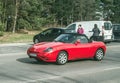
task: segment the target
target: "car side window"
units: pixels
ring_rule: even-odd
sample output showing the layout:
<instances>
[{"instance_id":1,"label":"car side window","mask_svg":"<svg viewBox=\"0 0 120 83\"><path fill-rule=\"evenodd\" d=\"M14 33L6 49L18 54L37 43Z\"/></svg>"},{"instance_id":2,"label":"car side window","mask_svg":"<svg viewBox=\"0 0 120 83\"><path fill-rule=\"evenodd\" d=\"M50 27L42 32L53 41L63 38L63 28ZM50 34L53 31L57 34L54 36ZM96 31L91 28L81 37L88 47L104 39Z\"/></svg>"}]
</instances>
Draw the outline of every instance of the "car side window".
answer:
<instances>
[{"instance_id":1,"label":"car side window","mask_svg":"<svg viewBox=\"0 0 120 83\"><path fill-rule=\"evenodd\" d=\"M74 42L76 38L76 36L74 35L63 35L61 40L60 38L61 43L62 42L69 43L74 43ZM63 36L64 36L64 37L63 38Z\"/></svg>"},{"instance_id":2,"label":"car side window","mask_svg":"<svg viewBox=\"0 0 120 83\"><path fill-rule=\"evenodd\" d=\"M61 34L61 30L59 29L53 29L52 32L53 35L57 35Z\"/></svg>"},{"instance_id":3,"label":"car side window","mask_svg":"<svg viewBox=\"0 0 120 83\"><path fill-rule=\"evenodd\" d=\"M77 39L77 40L80 39L80 42L83 43L88 43L88 39L86 37L81 35L82 36L78 36Z\"/></svg>"},{"instance_id":4,"label":"car side window","mask_svg":"<svg viewBox=\"0 0 120 83\"><path fill-rule=\"evenodd\" d=\"M120 25L114 25L113 28L113 30L120 30Z\"/></svg>"},{"instance_id":5,"label":"car side window","mask_svg":"<svg viewBox=\"0 0 120 83\"><path fill-rule=\"evenodd\" d=\"M42 34L46 35L50 35L52 33L52 29L47 29L49 30L44 31Z\"/></svg>"}]
</instances>

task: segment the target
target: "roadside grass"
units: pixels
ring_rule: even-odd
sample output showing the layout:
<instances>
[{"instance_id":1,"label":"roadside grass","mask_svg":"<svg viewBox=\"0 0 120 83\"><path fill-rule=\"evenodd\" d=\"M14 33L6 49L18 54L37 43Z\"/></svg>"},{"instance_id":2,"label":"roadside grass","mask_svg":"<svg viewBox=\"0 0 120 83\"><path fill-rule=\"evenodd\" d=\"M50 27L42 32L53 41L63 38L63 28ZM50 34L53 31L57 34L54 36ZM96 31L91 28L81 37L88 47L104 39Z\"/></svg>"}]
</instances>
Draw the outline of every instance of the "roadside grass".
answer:
<instances>
[{"instance_id":1,"label":"roadside grass","mask_svg":"<svg viewBox=\"0 0 120 83\"><path fill-rule=\"evenodd\" d=\"M41 31L28 31L28 33L27 34L23 33L13 33L15 34L8 32L4 32L4 35L2 36L0 36L0 44L7 43L21 43L32 42L33 40L33 36Z\"/></svg>"}]
</instances>

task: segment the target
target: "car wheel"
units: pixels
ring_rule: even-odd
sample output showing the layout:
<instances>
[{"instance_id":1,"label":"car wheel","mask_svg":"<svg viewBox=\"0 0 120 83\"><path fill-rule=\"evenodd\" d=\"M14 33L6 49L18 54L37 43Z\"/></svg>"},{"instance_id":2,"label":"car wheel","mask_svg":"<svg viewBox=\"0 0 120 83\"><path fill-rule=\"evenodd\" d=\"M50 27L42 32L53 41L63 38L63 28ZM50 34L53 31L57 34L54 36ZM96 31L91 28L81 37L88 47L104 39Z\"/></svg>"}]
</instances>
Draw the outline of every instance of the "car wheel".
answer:
<instances>
[{"instance_id":1,"label":"car wheel","mask_svg":"<svg viewBox=\"0 0 120 83\"><path fill-rule=\"evenodd\" d=\"M58 54L57 61L56 60L57 64L61 65L65 64L68 60L68 56L66 52L64 51L62 51Z\"/></svg>"},{"instance_id":2,"label":"car wheel","mask_svg":"<svg viewBox=\"0 0 120 83\"><path fill-rule=\"evenodd\" d=\"M40 40L36 39L34 40L34 44L39 43L39 41Z\"/></svg>"},{"instance_id":3,"label":"car wheel","mask_svg":"<svg viewBox=\"0 0 120 83\"><path fill-rule=\"evenodd\" d=\"M96 51L94 59L98 61L101 61L102 60L104 56L104 52L103 49L99 48L101 49L99 49Z\"/></svg>"}]
</instances>

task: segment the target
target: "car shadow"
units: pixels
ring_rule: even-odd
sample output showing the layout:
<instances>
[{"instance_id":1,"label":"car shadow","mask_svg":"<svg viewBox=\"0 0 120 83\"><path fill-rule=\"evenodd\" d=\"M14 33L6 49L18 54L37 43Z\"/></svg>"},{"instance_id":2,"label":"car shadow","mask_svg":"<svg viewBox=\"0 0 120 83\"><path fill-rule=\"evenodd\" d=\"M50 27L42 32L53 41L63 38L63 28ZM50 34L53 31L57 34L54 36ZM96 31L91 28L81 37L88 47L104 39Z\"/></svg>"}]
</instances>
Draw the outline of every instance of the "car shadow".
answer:
<instances>
[{"instance_id":1,"label":"car shadow","mask_svg":"<svg viewBox=\"0 0 120 83\"><path fill-rule=\"evenodd\" d=\"M115 40L112 42L120 43L120 39L119 40Z\"/></svg>"},{"instance_id":2,"label":"car shadow","mask_svg":"<svg viewBox=\"0 0 120 83\"><path fill-rule=\"evenodd\" d=\"M88 61L96 61L93 59L77 59L79 60L74 60L68 61L69 63L76 62Z\"/></svg>"},{"instance_id":3,"label":"car shadow","mask_svg":"<svg viewBox=\"0 0 120 83\"><path fill-rule=\"evenodd\" d=\"M24 58L20 58L15 60L18 61L22 63L30 64L43 65L58 65L54 62L45 62L41 60L42 61L38 61L33 58L29 58L28 57ZM72 60L67 62L66 64L69 63L70 64L75 62L88 61L96 61L93 59L80 59L76 60Z\"/></svg>"},{"instance_id":4,"label":"car shadow","mask_svg":"<svg viewBox=\"0 0 120 83\"><path fill-rule=\"evenodd\" d=\"M54 63L50 63L42 61L38 61L33 58L29 58L28 57L24 58L20 58L15 60L18 61L22 63L30 64L43 65L47 65L56 64Z\"/></svg>"}]
</instances>

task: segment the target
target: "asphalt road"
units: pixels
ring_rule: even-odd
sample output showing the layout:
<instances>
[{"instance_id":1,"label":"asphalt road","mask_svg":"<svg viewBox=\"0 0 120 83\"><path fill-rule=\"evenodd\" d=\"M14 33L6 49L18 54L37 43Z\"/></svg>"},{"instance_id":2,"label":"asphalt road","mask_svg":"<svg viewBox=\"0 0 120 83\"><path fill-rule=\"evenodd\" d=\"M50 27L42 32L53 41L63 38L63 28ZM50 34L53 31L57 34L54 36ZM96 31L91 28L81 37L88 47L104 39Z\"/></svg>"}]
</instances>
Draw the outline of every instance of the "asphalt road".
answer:
<instances>
[{"instance_id":1,"label":"asphalt road","mask_svg":"<svg viewBox=\"0 0 120 83\"><path fill-rule=\"evenodd\" d=\"M95 61L91 59L72 61L71 61L64 65L57 65L54 63L37 62L36 60L28 58L27 54L26 53L27 48L31 46L31 44L18 44L0 45L0 83L120 83L120 43L118 42L112 42L114 43L107 44L107 51L106 55L102 61Z\"/></svg>"}]
</instances>

